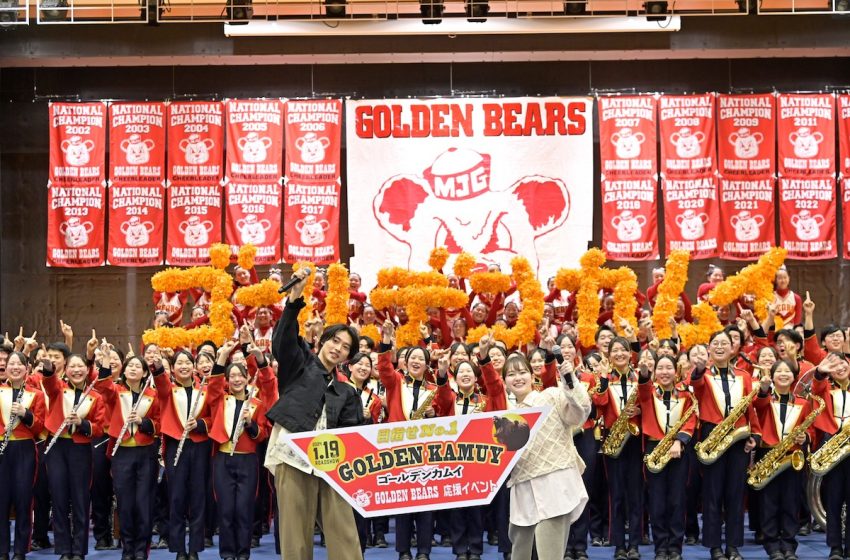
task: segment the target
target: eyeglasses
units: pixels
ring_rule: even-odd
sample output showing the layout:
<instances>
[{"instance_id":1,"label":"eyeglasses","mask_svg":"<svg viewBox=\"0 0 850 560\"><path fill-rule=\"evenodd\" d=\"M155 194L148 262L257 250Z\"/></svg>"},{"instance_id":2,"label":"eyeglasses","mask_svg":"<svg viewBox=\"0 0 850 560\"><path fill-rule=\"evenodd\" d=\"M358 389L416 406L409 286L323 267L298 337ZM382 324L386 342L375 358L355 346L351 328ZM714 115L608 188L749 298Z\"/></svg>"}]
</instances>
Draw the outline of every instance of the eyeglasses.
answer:
<instances>
[{"instance_id":1,"label":"eyeglasses","mask_svg":"<svg viewBox=\"0 0 850 560\"><path fill-rule=\"evenodd\" d=\"M715 341L710 343L710 347L714 348L731 347L731 343L727 341Z\"/></svg>"}]
</instances>

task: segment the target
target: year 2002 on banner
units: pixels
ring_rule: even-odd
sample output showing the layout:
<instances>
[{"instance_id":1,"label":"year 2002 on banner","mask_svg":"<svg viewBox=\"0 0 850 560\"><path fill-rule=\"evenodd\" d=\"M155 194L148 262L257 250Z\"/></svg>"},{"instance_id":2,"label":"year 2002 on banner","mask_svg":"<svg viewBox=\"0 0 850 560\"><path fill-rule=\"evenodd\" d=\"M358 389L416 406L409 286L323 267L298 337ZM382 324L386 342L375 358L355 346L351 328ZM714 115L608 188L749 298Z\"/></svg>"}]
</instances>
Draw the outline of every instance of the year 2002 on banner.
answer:
<instances>
[{"instance_id":1,"label":"year 2002 on banner","mask_svg":"<svg viewBox=\"0 0 850 560\"><path fill-rule=\"evenodd\" d=\"M284 435L270 445L289 445L301 459L309 462L316 474L326 481L364 517L369 517L489 504L552 408L543 407L475 414Z\"/></svg>"}]
</instances>

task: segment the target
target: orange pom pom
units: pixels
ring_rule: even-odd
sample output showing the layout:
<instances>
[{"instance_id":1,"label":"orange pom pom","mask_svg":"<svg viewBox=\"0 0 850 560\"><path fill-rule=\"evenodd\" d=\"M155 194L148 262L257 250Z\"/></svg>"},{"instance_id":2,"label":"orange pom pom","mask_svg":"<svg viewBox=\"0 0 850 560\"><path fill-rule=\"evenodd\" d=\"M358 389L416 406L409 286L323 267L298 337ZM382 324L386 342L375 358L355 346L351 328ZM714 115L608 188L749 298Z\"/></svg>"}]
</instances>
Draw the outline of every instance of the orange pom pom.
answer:
<instances>
[{"instance_id":1,"label":"orange pom pom","mask_svg":"<svg viewBox=\"0 0 850 560\"><path fill-rule=\"evenodd\" d=\"M429 265L433 270L438 271L442 270L448 260L449 254L448 250L444 247L435 247L430 254L429 261Z\"/></svg>"}]
</instances>

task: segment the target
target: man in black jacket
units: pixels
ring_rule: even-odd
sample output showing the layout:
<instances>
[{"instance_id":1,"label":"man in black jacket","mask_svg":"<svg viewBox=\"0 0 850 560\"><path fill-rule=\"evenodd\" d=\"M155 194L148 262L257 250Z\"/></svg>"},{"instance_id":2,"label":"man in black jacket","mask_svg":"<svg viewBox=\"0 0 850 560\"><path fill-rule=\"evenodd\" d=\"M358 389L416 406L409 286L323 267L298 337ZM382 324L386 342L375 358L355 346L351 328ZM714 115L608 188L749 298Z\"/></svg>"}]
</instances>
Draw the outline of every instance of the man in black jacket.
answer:
<instances>
[{"instance_id":1,"label":"man in black jacket","mask_svg":"<svg viewBox=\"0 0 850 560\"><path fill-rule=\"evenodd\" d=\"M356 426L364 423L361 401L354 388L338 378L337 367L357 353L359 340L355 330L345 325L333 325L326 328L319 341L318 353L313 353L311 346L299 336L298 313L306 305L302 296L306 284L307 270L301 269L293 275L301 279L289 292L284 312L273 333L272 350L278 362L278 385L280 397L267 415L274 425L269 444L265 465L274 472L280 518L280 545L283 560L311 560L313 556L313 533L318 504L321 509L321 523L325 536L329 558L344 560L362 560L352 508L325 482L313 473L313 467L294 454L291 448L280 441L281 436L292 433Z\"/></svg>"}]
</instances>

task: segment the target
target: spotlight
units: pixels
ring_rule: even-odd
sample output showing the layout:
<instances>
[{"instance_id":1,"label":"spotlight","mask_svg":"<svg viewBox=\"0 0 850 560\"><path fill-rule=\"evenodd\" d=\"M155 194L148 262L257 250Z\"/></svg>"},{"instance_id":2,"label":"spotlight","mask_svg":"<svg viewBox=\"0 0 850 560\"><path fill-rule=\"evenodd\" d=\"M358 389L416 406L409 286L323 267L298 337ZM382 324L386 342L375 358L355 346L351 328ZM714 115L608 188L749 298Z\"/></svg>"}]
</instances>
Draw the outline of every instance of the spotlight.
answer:
<instances>
[{"instance_id":1,"label":"spotlight","mask_svg":"<svg viewBox=\"0 0 850 560\"><path fill-rule=\"evenodd\" d=\"M230 23L236 25L246 24L253 16L252 0L227 0L226 16Z\"/></svg>"},{"instance_id":2,"label":"spotlight","mask_svg":"<svg viewBox=\"0 0 850 560\"><path fill-rule=\"evenodd\" d=\"M66 20L68 16L68 8L69 6L67 0L42 0L39 6L41 21L50 22L56 22Z\"/></svg>"},{"instance_id":3,"label":"spotlight","mask_svg":"<svg viewBox=\"0 0 850 560\"><path fill-rule=\"evenodd\" d=\"M850 11L850 0L836 0L835 3L834 10L838 12L846 12Z\"/></svg>"},{"instance_id":4,"label":"spotlight","mask_svg":"<svg viewBox=\"0 0 850 560\"><path fill-rule=\"evenodd\" d=\"M663 21L666 19L668 12L668 1L648 1L644 3L644 8L647 15L646 17L647 21Z\"/></svg>"},{"instance_id":5,"label":"spotlight","mask_svg":"<svg viewBox=\"0 0 850 560\"><path fill-rule=\"evenodd\" d=\"M19 5L18 0L0 0L0 23L13 23L18 21L18 11Z\"/></svg>"},{"instance_id":6,"label":"spotlight","mask_svg":"<svg viewBox=\"0 0 850 560\"><path fill-rule=\"evenodd\" d=\"M327 16L333 18L344 18L346 15L346 0L324 0L325 10Z\"/></svg>"},{"instance_id":7,"label":"spotlight","mask_svg":"<svg viewBox=\"0 0 850 560\"><path fill-rule=\"evenodd\" d=\"M471 23L485 23L490 9L488 0L466 0L465 8L467 19Z\"/></svg>"},{"instance_id":8,"label":"spotlight","mask_svg":"<svg viewBox=\"0 0 850 560\"><path fill-rule=\"evenodd\" d=\"M423 24L430 25L442 23L442 18L444 11L444 5L443 0L420 0L420 10Z\"/></svg>"},{"instance_id":9,"label":"spotlight","mask_svg":"<svg viewBox=\"0 0 850 560\"><path fill-rule=\"evenodd\" d=\"M564 13L567 15L584 15L586 12L586 2L583 0L564 0Z\"/></svg>"}]
</instances>

